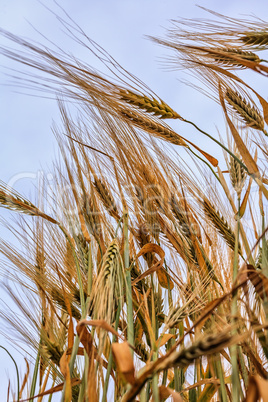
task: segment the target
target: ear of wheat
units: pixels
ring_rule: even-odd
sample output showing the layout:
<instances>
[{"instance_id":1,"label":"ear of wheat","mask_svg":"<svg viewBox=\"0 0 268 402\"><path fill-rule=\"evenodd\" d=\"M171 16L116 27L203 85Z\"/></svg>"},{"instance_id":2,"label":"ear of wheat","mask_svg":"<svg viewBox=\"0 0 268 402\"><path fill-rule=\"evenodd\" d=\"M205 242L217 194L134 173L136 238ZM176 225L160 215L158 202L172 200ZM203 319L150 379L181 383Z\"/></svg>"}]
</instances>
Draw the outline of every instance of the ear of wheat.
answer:
<instances>
[{"instance_id":1,"label":"ear of wheat","mask_svg":"<svg viewBox=\"0 0 268 402\"><path fill-rule=\"evenodd\" d=\"M9 209L14 210L18 212L33 216L39 216L45 219L54 224L58 224L58 222L54 219L48 215L39 210L36 206L27 200L23 198L14 191L8 188L0 183L0 206Z\"/></svg>"},{"instance_id":2,"label":"ear of wheat","mask_svg":"<svg viewBox=\"0 0 268 402\"><path fill-rule=\"evenodd\" d=\"M210 200L205 199L203 202L203 206L205 214L221 236L222 236L231 249L234 250L235 246L235 235L228 223L220 214L215 208L209 201ZM241 247L239 244L239 252L241 255Z\"/></svg>"},{"instance_id":3,"label":"ear of wheat","mask_svg":"<svg viewBox=\"0 0 268 402\"><path fill-rule=\"evenodd\" d=\"M233 55L242 59L252 61L256 63L260 63L262 61L261 60L258 55L250 51L244 51L240 49L234 48L219 48L214 50L221 52L218 55L215 51L215 56L213 53L213 47L212 50L212 54L210 51L209 56L213 57L215 61L216 62L220 64L232 67L238 67L245 68L243 64L240 63L239 60L231 59L233 58L228 57L228 54ZM221 54L224 53L226 54Z\"/></svg>"},{"instance_id":4,"label":"ear of wheat","mask_svg":"<svg viewBox=\"0 0 268 402\"><path fill-rule=\"evenodd\" d=\"M184 348L180 351L176 351L172 353L157 366L157 371L161 371L165 369L178 366L183 367L187 366L193 363L197 359L204 356L216 353L225 348L225 346L230 344L232 337L230 330L221 332L223 333L211 334L205 336L199 340L195 341L191 346Z\"/></svg>"},{"instance_id":5,"label":"ear of wheat","mask_svg":"<svg viewBox=\"0 0 268 402\"><path fill-rule=\"evenodd\" d=\"M176 119L182 119L182 117L163 101L161 99L161 102L154 98L155 97L150 98L144 95L140 95L129 90L120 90L120 95L121 99L132 105L136 106L138 108L146 111L160 117L160 118L165 119L169 118Z\"/></svg>"},{"instance_id":6,"label":"ear of wheat","mask_svg":"<svg viewBox=\"0 0 268 402\"><path fill-rule=\"evenodd\" d=\"M244 168L232 157L230 157L229 162L229 169L231 182L233 187L239 196L240 196L242 190L246 179L246 172Z\"/></svg>"},{"instance_id":7,"label":"ear of wheat","mask_svg":"<svg viewBox=\"0 0 268 402\"><path fill-rule=\"evenodd\" d=\"M176 133L170 129L161 124L156 122L153 120L142 117L135 113L127 110L122 110L121 113L122 117L126 119L127 122L131 123L137 127L144 130L158 138L160 138L175 145L179 145L181 146L188 147L185 141Z\"/></svg>"},{"instance_id":8,"label":"ear of wheat","mask_svg":"<svg viewBox=\"0 0 268 402\"><path fill-rule=\"evenodd\" d=\"M258 48L264 48L268 47L268 32L266 31L261 31L259 32L255 31L251 31L253 32L249 32L241 36L240 39L245 45Z\"/></svg>"},{"instance_id":9,"label":"ear of wheat","mask_svg":"<svg viewBox=\"0 0 268 402\"><path fill-rule=\"evenodd\" d=\"M260 113L244 99L242 97L239 93L232 90L228 88L225 93L225 98L227 101L233 108L242 118L246 122L249 127L260 130L266 135L268 135L264 128L264 120Z\"/></svg>"}]
</instances>

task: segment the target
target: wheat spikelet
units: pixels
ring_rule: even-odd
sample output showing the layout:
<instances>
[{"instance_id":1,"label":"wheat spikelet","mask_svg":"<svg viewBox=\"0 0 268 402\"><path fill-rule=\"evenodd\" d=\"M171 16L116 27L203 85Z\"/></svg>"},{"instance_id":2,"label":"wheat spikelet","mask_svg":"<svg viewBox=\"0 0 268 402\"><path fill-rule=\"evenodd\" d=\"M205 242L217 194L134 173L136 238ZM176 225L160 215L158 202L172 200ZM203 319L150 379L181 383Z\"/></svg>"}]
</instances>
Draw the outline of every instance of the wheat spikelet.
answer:
<instances>
[{"instance_id":1,"label":"wheat spikelet","mask_svg":"<svg viewBox=\"0 0 268 402\"><path fill-rule=\"evenodd\" d=\"M252 52L248 51L244 51L240 49L232 48L215 48L216 53L218 50L221 54L222 52L226 53L226 55L220 54L215 53L215 56L214 54L210 52L209 55L212 56L217 63L225 65L230 66L245 68L245 66L238 61L228 57L228 53L244 60L252 61L256 63L260 63L262 61L261 60L258 55Z\"/></svg>"},{"instance_id":2,"label":"wheat spikelet","mask_svg":"<svg viewBox=\"0 0 268 402\"><path fill-rule=\"evenodd\" d=\"M46 337L45 344L42 345L42 354L46 356L47 358L47 360L51 360L52 362L58 366L59 366L61 357L64 352L64 351L57 342L54 342L50 340Z\"/></svg>"},{"instance_id":3,"label":"wheat spikelet","mask_svg":"<svg viewBox=\"0 0 268 402\"><path fill-rule=\"evenodd\" d=\"M186 143L178 134L164 126L152 120L147 119L127 110L121 110L121 114L127 121L140 128L152 134L156 137L164 140L173 144L188 147Z\"/></svg>"},{"instance_id":4,"label":"wheat spikelet","mask_svg":"<svg viewBox=\"0 0 268 402\"><path fill-rule=\"evenodd\" d=\"M244 185L246 178L246 172L244 168L237 161L237 160L232 157L230 157L229 162L229 169L231 182L233 187L237 193L239 195L240 195Z\"/></svg>"},{"instance_id":5,"label":"wheat spikelet","mask_svg":"<svg viewBox=\"0 0 268 402\"><path fill-rule=\"evenodd\" d=\"M97 211L94 205L92 198L84 196L81 197L83 197L82 210L84 218L87 224L87 227L93 236L98 238L98 233L100 226L100 222L98 218L97 218L99 215L99 211Z\"/></svg>"},{"instance_id":6,"label":"wheat spikelet","mask_svg":"<svg viewBox=\"0 0 268 402\"><path fill-rule=\"evenodd\" d=\"M244 99L242 97L238 92L235 92L229 88L228 88L225 93L225 97L227 101L233 108L243 119L251 128L254 128L263 131L265 135L268 135L266 131L264 129L264 122L263 118L257 110L252 106Z\"/></svg>"},{"instance_id":7,"label":"wheat spikelet","mask_svg":"<svg viewBox=\"0 0 268 402\"><path fill-rule=\"evenodd\" d=\"M248 46L261 47L267 47L268 45L268 32L266 31L255 32L257 31L253 32L250 32L240 37L240 39L244 44Z\"/></svg>"},{"instance_id":8,"label":"wheat spikelet","mask_svg":"<svg viewBox=\"0 0 268 402\"><path fill-rule=\"evenodd\" d=\"M61 291L57 290L59 289L55 287L53 287L51 291L51 296L56 305L60 308L67 313L68 313L66 304L64 296ZM79 310L71 303L70 302L72 315L75 319L80 320L81 318L81 314Z\"/></svg>"},{"instance_id":9,"label":"wheat spikelet","mask_svg":"<svg viewBox=\"0 0 268 402\"><path fill-rule=\"evenodd\" d=\"M92 299L94 305L95 319L105 320L107 323L112 324L115 318L115 313L118 307L118 303L122 297L123 291L124 274L122 268L122 263L119 250L119 244L115 238L110 244L107 249L104 256L93 290L91 299Z\"/></svg>"},{"instance_id":10,"label":"wheat spikelet","mask_svg":"<svg viewBox=\"0 0 268 402\"><path fill-rule=\"evenodd\" d=\"M88 266L89 248L88 242L87 242L82 234L78 234L77 237L77 241L76 241L78 249L79 249L80 253L79 252L81 266L82 266L85 271L86 271Z\"/></svg>"},{"instance_id":11,"label":"wheat spikelet","mask_svg":"<svg viewBox=\"0 0 268 402\"><path fill-rule=\"evenodd\" d=\"M119 253L119 248L118 244L116 240L114 240L110 245L107 250L106 254L104 258L103 265L103 271L105 280L107 280L109 276L110 274L111 276L113 266L116 258L118 257Z\"/></svg>"},{"instance_id":12,"label":"wheat spikelet","mask_svg":"<svg viewBox=\"0 0 268 402\"><path fill-rule=\"evenodd\" d=\"M171 108L167 104L161 100L161 102L154 98L155 97L150 98L144 95L140 95L129 90L120 90L120 95L121 99L132 105L136 106L140 109L145 110L150 113L152 113L157 116L163 119L169 118L176 119L182 119L182 117Z\"/></svg>"},{"instance_id":13,"label":"wheat spikelet","mask_svg":"<svg viewBox=\"0 0 268 402\"><path fill-rule=\"evenodd\" d=\"M191 263L195 265L198 265L197 257L191 236L192 234L192 230L189 222L187 219L187 212L179 206L179 204L174 195L172 193L170 202L171 208L175 218L179 223L179 228L182 235L186 242L184 242L184 247L185 261Z\"/></svg>"},{"instance_id":14,"label":"wheat spikelet","mask_svg":"<svg viewBox=\"0 0 268 402\"><path fill-rule=\"evenodd\" d=\"M187 212L179 206L179 204L177 200L176 199L174 194L172 194L171 197L170 203L174 216L179 223L180 224L180 228L183 234L186 238L190 238L191 233L191 229L190 228L189 223L187 220Z\"/></svg>"},{"instance_id":15,"label":"wheat spikelet","mask_svg":"<svg viewBox=\"0 0 268 402\"><path fill-rule=\"evenodd\" d=\"M141 357L142 361L147 362L149 360L150 356L149 352L147 351L145 346L143 342L138 342L140 343L135 344L135 350L139 355Z\"/></svg>"},{"instance_id":16,"label":"wheat spikelet","mask_svg":"<svg viewBox=\"0 0 268 402\"><path fill-rule=\"evenodd\" d=\"M228 223L220 214L210 202L206 199L204 201L203 199L203 204L204 212L218 232L224 239L231 249L234 250L235 246L235 235L228 224ZM239 243L239 252L241 255L241 247Z\"/></svg>"},{"instance_id":17,"label":"wheat spikelet","mask_svg":"<svg viewBox=\"0 0 268 402\"><path fill-rule=\"evenodd\" d=\"M120 218L118 212L115 201L108 187L104 181L96 177L95 176L94 182L93 184L100 198L110 215L118 219Z\"/></svg>"}]
</instances>

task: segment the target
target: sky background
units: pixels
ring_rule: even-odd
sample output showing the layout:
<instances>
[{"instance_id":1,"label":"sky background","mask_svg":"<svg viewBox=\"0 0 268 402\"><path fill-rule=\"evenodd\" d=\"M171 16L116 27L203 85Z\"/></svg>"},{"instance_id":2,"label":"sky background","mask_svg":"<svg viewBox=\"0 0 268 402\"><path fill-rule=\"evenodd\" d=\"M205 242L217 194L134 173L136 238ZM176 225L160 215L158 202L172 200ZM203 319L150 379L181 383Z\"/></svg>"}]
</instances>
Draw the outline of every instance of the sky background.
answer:
<instances>
[{"instance_id":1,"label":"sky background","mask_svg":"<svg viewBox=\"0 0 268 402\"><path fill-rule=\"evenodd\" d=\"M188 77L180 71L170 72L163 69L160 60L163 56L171 53L146 39L145 35L165 36L165 28L170 27L169 20L179 18L210 18L209 14L197 7L196 1L168 0L94 0L59 0L59 3L90 37L103 47L125 68L138 77L180 114L186 118L191 118L201 127L211 133L216 132L216 127L225 131L221 108L199 93L178 81ZM14 185L17 190L34 200L38 175L42 172L49 174L53 161L58 153L57 145L51 130L52 120L59 122L59 113L55 101L37 96L29 96L25 94L18 94L15 87L11 85L12 79L5 74L12 73L12 69L21 69L20 65L0 56L0 103L1 140L0 155L0 180ZM35 0L0 0L0 27L25 38L45 43L44 39L36 33L31 24L39 31L62 48L69 51L82 60L93 66L97 66L97 60L86 50L70 40L62 31L62 27L53 14L48 11L41 3ZM229 16L237 18L252 14L265 19L268 14L268 1L234 0L217 1L213 0L200 0L197 4ZM222 160L221 151L195 131L182 125L179 121L174 127L181 134ZM0 400L5 401L8 376L14 378L15 371L6 354L0 348ZM4 336L0 334L0 345L7 347L19 363L23 363L23 358L6 341ZM252 73L248 76L255 88L263 94L263 89L258 76ZM63 17L62 12L52 0L46 0L44 4ZM5 228L0 225L0 237L10 238ZM14 46L0 37L0 45ZM7 217L6 211L0 209L0 217Z\"/></svg>"}]
</instances>

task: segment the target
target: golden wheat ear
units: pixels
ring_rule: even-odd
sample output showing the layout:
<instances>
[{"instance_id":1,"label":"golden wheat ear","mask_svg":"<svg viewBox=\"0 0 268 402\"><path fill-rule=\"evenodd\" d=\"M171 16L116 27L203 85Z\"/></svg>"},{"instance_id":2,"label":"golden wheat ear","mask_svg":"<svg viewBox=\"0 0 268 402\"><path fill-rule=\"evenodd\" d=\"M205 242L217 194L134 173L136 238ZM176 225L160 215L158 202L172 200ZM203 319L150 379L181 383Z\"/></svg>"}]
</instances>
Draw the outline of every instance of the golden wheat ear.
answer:
<instances>
[{"instance_id":1,"label":"golden wheat ear","mask_svg":"<svg viewBox=\"0 0 268 402\"><path fill-rule=\"evenodd\" d=\"M144 95L140 95L129 90L120 90L120 95L121 99L130 104L135 106L139 109L141 109L160 117L160 118L165 119L169 118L176 119L182 119L182 117L163 101L159 101L153 97L149 97Z\"/></svg>"},{"instance_id":2,"label":"golden wheat ear","mask_svg":"<svg viewBox=\"0 0 268 402\"><path fill-rule=\"evenodd\" d=\"M268 47L268 32L262 31L254 31L243 34L240 38L240 39L246 46L263 49Z\"/></svg>"},{"instance_id":3,"label":"golden wheat ear","mask_svg":"<svg viewBox=\"0 0 268 402\"><path fill-rule=\"evenodd\" d=\"M29 201L24 198L15 191L6 185L2 182L0 182L0 206L1 206L10 210L16 211L22 213L33 216L37 216L41 217L55 224L59 223L54 219L40 210L33 204Z\"/></svg>"},{"instance_id":4,"label":"golden wheat ear","mask_svg":"<svg viewBox=\"0 0 268 402\"><path fill-rule=\"evenodd\" d=\"M266 135L268 135L264 128L264 120L260 113L256 108L251 105L237 92L229 88L228 87L225 94L225 98L227 101L237 113L245 122L248 126L255 129L260 130Z\"/></svg>"},{"instance_id":5,"label":"golden wheat ear","mask_svg":"<svg viewBox=\"0 0 268 402\"><path fill-rule=\"evenodd\" d=\"M250 51L246 51L236 48L215 48L215 54L211 53L208 54L214 59L216 63L230 67L236 67L245 68L245 66L239 62L239 59L234 59L227 56L235 56L244 60L254 61L255 62L260 64L261 60L258 55ZM212 48L212 53L214 49Z\"/></svg>"}]
</instances>

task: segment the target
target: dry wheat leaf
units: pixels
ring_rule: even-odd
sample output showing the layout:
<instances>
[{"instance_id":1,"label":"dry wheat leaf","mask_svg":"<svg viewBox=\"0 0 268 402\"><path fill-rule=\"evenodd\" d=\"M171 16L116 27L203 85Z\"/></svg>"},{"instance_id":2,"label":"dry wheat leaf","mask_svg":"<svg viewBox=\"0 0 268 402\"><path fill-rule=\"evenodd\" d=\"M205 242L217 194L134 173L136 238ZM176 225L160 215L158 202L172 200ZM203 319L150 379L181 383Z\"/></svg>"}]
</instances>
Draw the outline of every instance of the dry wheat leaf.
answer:
<instances>
[{"instance_id":1,"label":"dry wheat leaf","mask_svg":"<svg viewBox=\"0 0 268 402\"><path fill-rule=\"evenodd\" d=\"M207 384L202 391L197 400L197 402L206 402L212 399L219 387L219 385L215 384Z\"/></svg>"},{"instance_id":2,"label":"dry wheat leaf","mask_svg":"<svg viewBox=\"0 0 268 402\"><path fill-rule=\"evenodd\" d=\"M125 380L132 385L136 384L135 383L135 369L133 361L133 359L129 346L127 342L122 342L124 343L113 343L112 346L112 350L118 370L122 375Z\"/></svg>"},{"instance_id":3,"label":"dry wheat leaf","mask_svg":"<svg viewBox=\"0 0 268 402\"><path fill-rule=\"evenodd\" d=\"M19 401L21 402L25 402L30 401L38 397L40 397L53 394L54 393L61 391L64 387L64 383L61 383L56 386L53 387L48 390L34 396L33 397L22 400ZM81 384L81 380L78 378L72 378L71 381L71 387Z\"/></svg>"},{"instance_id":4,"label":"dry wheat leaf","mask_svg":"<svg viewBox=\"0 0 268 402\"><path fill-rule=\"evenodd\" d=\"M80 322L77 326L76 329L81 342L83 344L84 348L79 347L77 355L84 355L84 350L85 350L89 357L91 362L92 353L94 353L93 355L96 360L104 367L107 369L108 365L107 361L106 361L100 356L99 355L97 349L94 347L93 342L92 336L91 334L86 327L86 324L84 324ZM114 379L115 378L114 373L112 370L111 375ZM68 355L69 351L68 349L67 353Z\"/></svg>"},{"instance_id":5,"label":"dry wheat leaf","mask_svg":"<svg viewBox=\"0 0 268 402\"><path fill-rule=\"evenodd\" d=\"M265 300L268 294L268 279L261 272L257 271L253 265L248 264L247 267L247 276L248 278L251 282L259 296L262 300Z\"/></svg>"},{"instance_id":6,"label":"dry wheat leaf","mask_svg":"<svg viewBox=\"0 0 268 402\"><path fill-rule=\"evenodd\" d=\"M184 138L185 142L186 141L202 154L214 167L217 167L218 165L218 160L211 155L199 148L198 146L187 139Z\"/></svg>"},{"instance_id":7,"label":"dry wheat leaf","mask_svg":"<svg viewBox=\"0 0 268 402\"><path fill-rule=\"evenodd\" d=\"M61 357L59 364L61 372L66 380L68 369L67 352L65 351Z\"/></svg>"},{"instance_id":8,"label":"dry wheat leaf","mask_svg":"<svg viewBox=\"0 0 268 402\"><path fill-rule=\"evenodd\" d=\"M172 290L174 288L174 284L170 277L169 276L166 270L162 267L160 269L156 271L157 273L158 280L160 285L164 288Z\"/></svg>"},{"instance_id":9,"label":"dry wheat leaf","mask_svg":"<svg viewBox=\"0 0 268 402\"><path fill-rule=\"evenodd\" d=\"M173 334L162 334L164 335L160 336L156 342L156 347L159 348L166 344L171 338L175 338L174 339L177 337Z\"/></svg>"},{"instance_id":10,"label":"dry wheat leaf","mask_svg":"<svg viewBox=\"0 0 268 402\"><path fill-rule=\"evenodd\" d=\"M183 402L183 400L180 394L176 392L172 389L163 385L159 387L159 394L160 400L165 400L171 396L174 402Z\"/></svg>"},{"instance_id":11,"label":"dry wheat leaf","mask_svg":"<svg viewBox=\"0 0 268 402\"><path fill-rule=\"evenodd\" d=\"M143 255L147 253L152 253L152 252L156 253L161 257L159 258L164 259L165 255L165 253L163 249L158 245L154 243L148 243L144 245L138 253L136 258L138 258Z\"/></svg>"},{"instance_id":12,"label":"dry wheat leaf","mask_svg":"<svg viewBox=\"0 0 268 402\"><path fill-rule=\"evenodd\" d=\"M144 331L141 321L137 315L134 326L135 330L135 342L138 344L142 339L142 338Z\"/></svg>"},{"instance_id":13,"label":"dry wheat leaf","mask_svg":"<svg viewBox=\"0 0 268 402\"><path fill-rule=\"evenodd\" d=\"M81 322L77 324L76 329L76 330L81 342L83 345L89 357L90 355L91 357L92 347L93 343L92 336L88 330L85 325L81 324Z\"/></svg>"},{"instance_id":14,"label":"dry wheat leaf","mask_svg":"<svg viewBox=\"0 0 268 402\"><path fill-rule=\"evenodd\" d=\"M69 362L70 356L67 355L67 351L65 351L62 356L60 360L60 369L65 379L65 387L64 402L71 402L72 398L72 388L71 377L70 373Z\"/></svg>"},{"instance_id":15,"label":"dry wheat leaf","mask_svg":"<svg viewBox=\"0 0 268 402\"><path fill-rule=\"evenodd\" d=\"M239 215L238 217L238 212L235 216L236 221L239 217L242 218L245 212L249 196L252 182L252 178L250 178L248 186L246 191L242 202L239 211Z\"/></svg>"},{"instance_id":16,"label":"dry wheat leaf","mask_svg":"<svg viewBox=\"0 0 268 402\"><path fill-rule=\"evenodd\" d=\"M25 387L29 376L30 370L29 364L26 358L24 358L24 359L26 363L26 372L24 376L24 377L19 393L20 399L22 395L22 393Z\"/></svg>"},{"instance_id":17,"label":"dry wheat leaf","mask_svg":"<svg viewBox=\"0 0 268 402\"><path fill-rule=\"evenodd\" d=\"M246 394L245 402L258 402L256 401L268 402L268 381L263 379L259 376L251 376L249 379L249 383Z\"/></svg>"},{"instance_id":18,"label":"dry wheat leaf","mask_svg":"<svg viewBox=\"0 0 268 402\"><path fill-rule=\"evenodd\" d=\"M154 272L162 268L162 266L164 262L165 253L163 249L161 247L154 243L149 243L145 245L144 245L139 252L136 257L137 258L138 258L143 255L149 253L156 253L161 257L160 261L159 261L150 268L136 278L132 283L132 285L134 285L138 282Z\"/></svg>"},{"instance_id":19,"label":"dry wheat leaf","mask_svg":"<svg viewBox=\"0 0 268 402\"><path fill-rule=\"evenodd\" d=\"M78 324L78 325L83 326L87 325L97 327L105 330L108 332L110 332L118 338L124 340L123 336L122 336L110 325L104 320L88 320L84 319L86 320L81 320Z\"/></svg>"}]
</instances>

